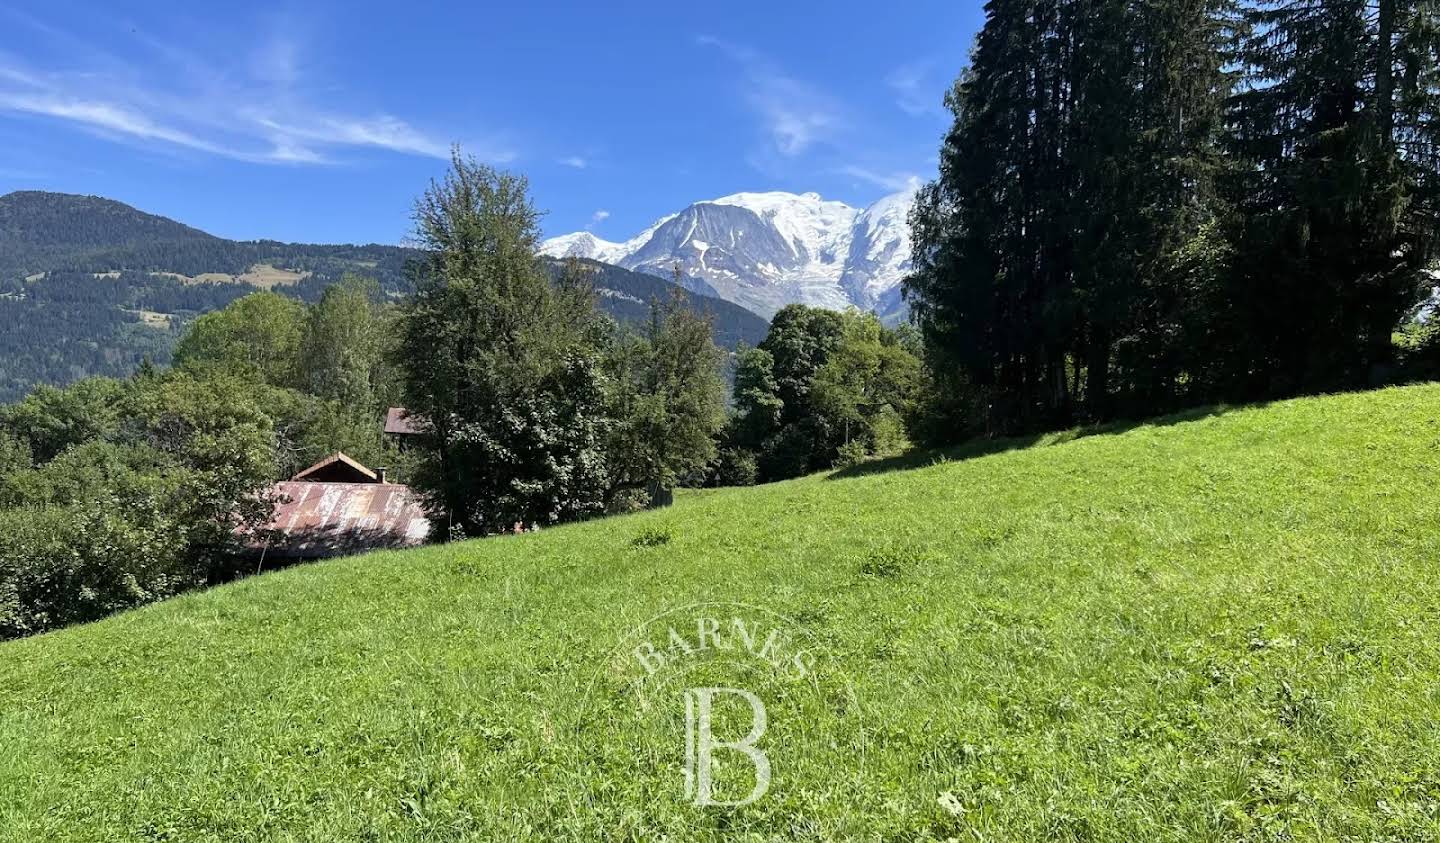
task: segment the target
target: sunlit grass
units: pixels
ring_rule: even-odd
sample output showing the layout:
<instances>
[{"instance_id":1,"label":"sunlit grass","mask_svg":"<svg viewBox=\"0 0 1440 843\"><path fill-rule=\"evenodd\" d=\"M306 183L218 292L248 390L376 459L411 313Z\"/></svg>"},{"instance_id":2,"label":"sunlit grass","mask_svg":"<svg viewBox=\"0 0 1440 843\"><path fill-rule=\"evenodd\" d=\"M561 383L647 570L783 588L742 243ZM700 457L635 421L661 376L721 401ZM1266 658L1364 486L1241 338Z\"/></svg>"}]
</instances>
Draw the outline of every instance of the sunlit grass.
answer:
<instances>
[{"instance_id":1,"label":"sunlit grass","mask_svg":"<svg viewBox=\"0 0 1440 843\"><path fill-rule=\"evenodd\" d=\"M72 630L0 646L0 835L12 840L876 839L1100 840L1430 839L1440 834L1440 493L1440 387L1424 386L1188 416L1122 430L917 460L760 488L683 494L674 509L507 538L319 564L270 574ZM747 603L796 619L854 685L865 728L773 747L777 787L756 805L733 811L691 808L679 797L676 764L636 765L633 745L597 744L595 725L627 703L589 686L611 650L638 624L675 606L710 601ZM636 746L660 735L639 727Z\"/></svg>"}]
</instances>

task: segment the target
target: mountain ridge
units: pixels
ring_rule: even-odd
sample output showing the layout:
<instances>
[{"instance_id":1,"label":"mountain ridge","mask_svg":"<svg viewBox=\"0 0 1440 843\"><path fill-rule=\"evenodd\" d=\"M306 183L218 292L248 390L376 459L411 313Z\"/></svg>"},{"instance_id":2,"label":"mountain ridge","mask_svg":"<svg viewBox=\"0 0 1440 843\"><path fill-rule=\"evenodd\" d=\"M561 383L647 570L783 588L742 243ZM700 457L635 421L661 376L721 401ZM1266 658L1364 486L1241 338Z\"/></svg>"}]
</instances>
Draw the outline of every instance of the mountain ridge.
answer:
<instances>
[{"instance_id":1,"label":"mountain ridge","mask_svg":"<svg viewBox=\"0 0 1440 843\"><path fill-rule=\"evenodd\" d=\"M875 311L890 322L904 318L905 310L899 287L911 264L908 215L916 194L909 189L889 195L862 210L812 193L797 194L781 191L741 193L693 203L679 212L662 218L635 237L623 242L608 241L586 231L546 239L540 252L552 257L583 257L638 271L667 275L677 263L686 277L703 280L721 297L768 317L786 304L799 303L833 309L853 307Z\"/></svg>"}]
</instances>

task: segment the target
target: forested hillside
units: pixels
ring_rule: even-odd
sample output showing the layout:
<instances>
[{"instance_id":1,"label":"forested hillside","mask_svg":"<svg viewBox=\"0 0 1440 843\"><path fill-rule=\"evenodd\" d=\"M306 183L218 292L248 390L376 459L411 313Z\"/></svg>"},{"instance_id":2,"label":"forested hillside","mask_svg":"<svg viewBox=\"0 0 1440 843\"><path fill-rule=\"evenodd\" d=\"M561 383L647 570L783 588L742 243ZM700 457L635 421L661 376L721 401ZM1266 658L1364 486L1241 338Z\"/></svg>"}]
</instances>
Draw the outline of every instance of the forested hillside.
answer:
<instances>
[{"instance_id":1,"label":"forested hillside","mask_svg":"<svg viewBox=\"0 0 1440 843\"><path fill-rule=\"evenodd\" d=\"M405 266L418 255L413 249L379 245L316 245L226 240L108 199L39 192L19 192L0 197L0 344L0 402L14 401L38 383L65 384L87 376L125 376L145 359L165 364L185 325L199 314L216 310L261 286L307 301L315 301L324 289L350 273L375 279L388 297L399 297L411 289ZM601 308L619 320L633 322L647 317L651 299L663 298L672 284L657 278L595 263ZM688 295L696 307L713 313L717 340L723 347L758 343L765 335L766 321L744 309L720 300Z\"/></svg>"},{"instance_id":2,"label":"forested hillside","mask_svg":"<svg viewBox=\"0 0 1440 843\"><path fill-rule=\"evenodd\" d=\"M391 246L315 245L282 243L274 241L233 241L219 238L162 217L147 214L129 206L105 198L29 191L0 196L0 278L31 277L57 270L97 273L123 271L172 273L193 278L206 274L242 275L257 265L274 266L323 279L357 269L388 286L401 284L409 250Z\"/></svg>"},{"instance_id":3,"label":"forested hillside","mask_svg":"<svg viewBox=\"0 0 1440 843\"><path fill-rule=\"evenodd\" d=\"M667 299L677 285L655 276L589 260L579 262L593 271L593 282L599 294L601 309L623 323L640 323L650 318L652 301ZM734 349L742 343L756 347L766 336L768 325L766 320L741 306L722 299L693 293L681 287L683 293L696 309L713 317L714 342L723 349ZM565 265L565 260L546 259L545 264L553 276L558 275Z\"/></svg>"},{"instance_id":4,"label":"forested hillside","mask_svg":"<svg viewBox=\"0 0 1440 843\"><path fill-rule=\"evenodd\" d=\"M183 244L213 247L223 241L203 232L161 217L143 213L113 200L90 196L75 196L35 191L20 191L0 198L0 276L41 272L60 263L74 263L87 254L158 244L174 247Z\"/></svg>"}]
</instances>

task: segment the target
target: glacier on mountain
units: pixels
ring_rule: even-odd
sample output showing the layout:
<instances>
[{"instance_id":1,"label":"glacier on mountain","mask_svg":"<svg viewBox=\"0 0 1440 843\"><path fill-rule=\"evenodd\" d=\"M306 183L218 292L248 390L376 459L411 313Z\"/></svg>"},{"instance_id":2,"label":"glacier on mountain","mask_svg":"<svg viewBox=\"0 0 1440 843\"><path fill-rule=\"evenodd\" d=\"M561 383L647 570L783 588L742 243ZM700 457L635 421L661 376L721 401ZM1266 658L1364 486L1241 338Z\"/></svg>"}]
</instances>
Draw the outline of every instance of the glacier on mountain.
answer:
<instances>
[{"instance_id":1,"label":"glacier on mountain","mask_svg":"<svg viewBox=\"0 0 1440 843\"><path fill-rule=\"evenodd\" d=\"M913 190L886 197L864 210L811 193L741 193L697 203L662 219L625 243L608 242L586 231L549 239L542 244L542 254L559 258L574 256L612 264L669 278L678 264L687 285L708 295L716 295L768 317L786 304L799 303L834 309L856 306L895 320L904 314L899 285L910 268L909 212L914 202Z\"/></svg>"}]
</instances>

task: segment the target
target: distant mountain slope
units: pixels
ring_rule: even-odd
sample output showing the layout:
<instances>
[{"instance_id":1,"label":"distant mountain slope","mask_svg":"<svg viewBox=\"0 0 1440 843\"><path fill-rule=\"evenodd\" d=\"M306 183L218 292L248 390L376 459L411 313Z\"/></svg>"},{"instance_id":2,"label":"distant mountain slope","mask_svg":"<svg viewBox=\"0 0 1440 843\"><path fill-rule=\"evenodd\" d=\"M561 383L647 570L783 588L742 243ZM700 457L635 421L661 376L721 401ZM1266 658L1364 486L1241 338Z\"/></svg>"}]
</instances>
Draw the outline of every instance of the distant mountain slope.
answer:
<instances>
[{"instance_id":1,"label":"distant mountain slope","mask_svg":"<svg viewBox=\"0 0 1440 843\"><path fill-rule=\"evenodd\" d=\"M360 271L394 290L405 285L404 265L414 252L399 247L378 245L324 245L290 244L273 241L234 241L220 238L163 217L148 214L119 202L98 197L28 191L0 196L0 282L54 272L111 273L115 272L168 273L190 279L205 275L239 277L257 265L280 267L315 280L311 286L320 288L350 271Z\"/></svg>"},{"instance_id":2,"label":"distant mountain slope","mask_svg":"<svg viewBox=\"0 0 1440 843\"><path fill-rule=\"evenodd\" d=\"M416 250L384 245L316 245L227 240L106 198L22 191L0 197L0 403L17 399L38 383L62 384L91 375L124 376L146 358L167 363L174 342L194 316L219 308L258 287L271 288L304 300L314 300L325 287L351 272L376 279L387 293L398 298L411 290L406 265L421 255ZM665 296L674 285L663 278L597 264L596 283L600 307L621 322L638 322L649 315L648 302ZM765 320L729 302L703 296L708 286L697 279L685 293L696 307L714 315L717 343L731 349L740 342L759 343L769 326ZM551 272L558 272L559 261L549 261Z\"/></svg>"},{"instance_id":3,"label":"distant mountain slope","mask_svg":"<svg viewBox=\"0 0 1440 843\"><path fill-rule=\"evenodd\" d=\"M593 278L601 308L622 323L641 324L650 317L650 303L664 300L675 287L673 283L654 276L591 260L581 260L594 271ZM768 333L769 321L744 308L719 298L698 294L682 287L682 292L696 310L712 317L716 344L725 349L734 349L742 342L751 346L758 345ZM564 260L546 259L552 273L557 273L564 267Z\"/></svg>"},{"instance_id":4,"label":"distant mountain slope","mask_svg":"<svg viewBox=\"0 0 1440 843\"><path fill-rule=\"evenodd\" d=\"M578 256L665 276L677 263L688 278L705 283L705 290L763 315L771 315L784 305L796 302L838 310L852 306L875 311L892 322L904 317L899 285L910 269L910 239L908 215L914 201L914 192L906 191L887 197L864 211L809 193L742 193L698 203L662 219L626 243L612 243L585 231L546 240L541 251L552 257Z\"/></svg>"},{"instance_id":5,"label":"distant mountain slope","mask_svg":"<svg viewBox=\"0 0 1440 843\"><path fill-rule=\"evenodd\" d=\"M81 196L33 191L21 191L0 196L0 274L27 269L36 272L58 261L72 260L79 255L155 244L218 243L219 239L204 232L158 216L144 213L117 201L93 196Z\"/></svg>"}]
</instances>

